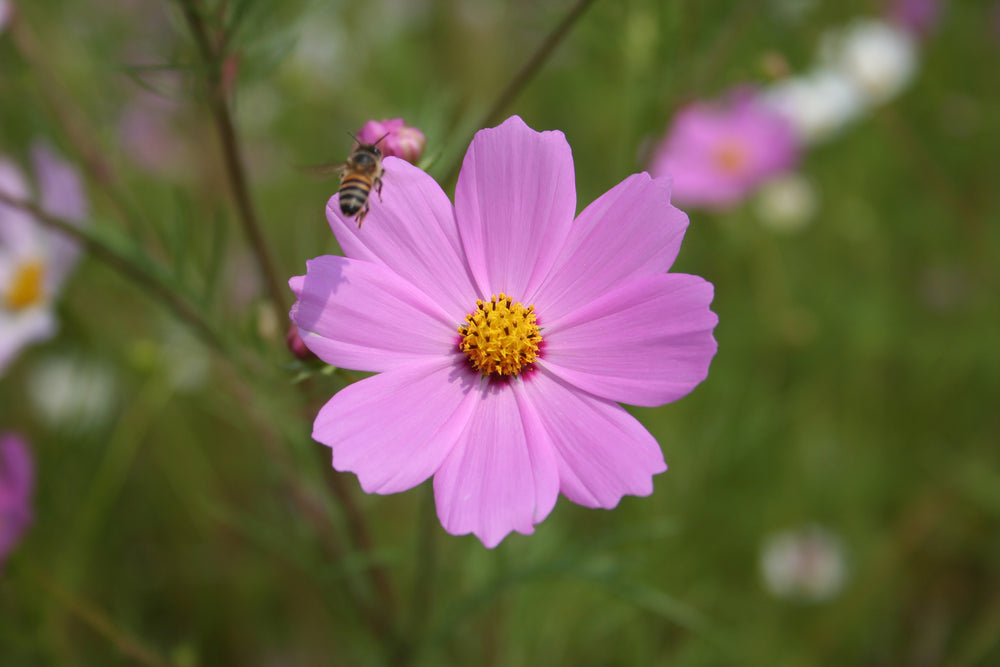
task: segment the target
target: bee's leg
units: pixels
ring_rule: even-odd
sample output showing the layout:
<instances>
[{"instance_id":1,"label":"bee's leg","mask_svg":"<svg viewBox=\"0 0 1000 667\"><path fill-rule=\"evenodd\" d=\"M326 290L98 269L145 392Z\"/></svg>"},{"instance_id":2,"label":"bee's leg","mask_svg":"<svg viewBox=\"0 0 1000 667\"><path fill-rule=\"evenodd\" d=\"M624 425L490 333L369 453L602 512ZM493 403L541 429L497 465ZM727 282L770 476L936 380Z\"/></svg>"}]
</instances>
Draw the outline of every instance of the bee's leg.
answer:
<instances>
[{"instance_id":1,"label":"bee's leg","mask_svg":"<svg viewBox=\"0 0 1000 667\"><path fill-rule=\"evenodd\" d=\"M382 201L382 197L381 193L383 181L380 177L374 180L375 189L379 196L380 201Z\"/></svg>"},{"instance_id":2,"label":"bee's leg","mask_svg":"<svg viewBox=\"0 0 1000 667\"><path fill-rule=\"evenodd\" d=\"M367 201L364 206L358 214L357 217L358 228L360 229L363 221L369 210L369 206Z\"/></svg>"}]
</instances>

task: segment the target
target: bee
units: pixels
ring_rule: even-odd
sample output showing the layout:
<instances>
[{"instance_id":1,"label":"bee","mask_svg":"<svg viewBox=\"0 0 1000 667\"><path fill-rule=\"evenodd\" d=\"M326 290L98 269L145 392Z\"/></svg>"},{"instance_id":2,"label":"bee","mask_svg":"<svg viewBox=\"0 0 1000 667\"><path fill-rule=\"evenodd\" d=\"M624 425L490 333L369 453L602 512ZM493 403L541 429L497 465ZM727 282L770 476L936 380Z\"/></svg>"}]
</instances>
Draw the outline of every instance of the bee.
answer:
<instances>
[{"instance_id":1,"label":"bee","mask_svg":"<svg viewBox=\"0 0 1000 667\"><path fill-rule=\"evenodd\" d=\"M382 164L382 153L376 146L389 135L384 135L373 143L361 143L354 135L349 133L354 138L357 145L344 163L311 167L311 171L323 174L336 173L341 179L338 196L341 211L346 216L355 216L359 229L369 210L369 197L373 187L381 201L382 177L384 170Z\"/></svg>"}]
</instances>

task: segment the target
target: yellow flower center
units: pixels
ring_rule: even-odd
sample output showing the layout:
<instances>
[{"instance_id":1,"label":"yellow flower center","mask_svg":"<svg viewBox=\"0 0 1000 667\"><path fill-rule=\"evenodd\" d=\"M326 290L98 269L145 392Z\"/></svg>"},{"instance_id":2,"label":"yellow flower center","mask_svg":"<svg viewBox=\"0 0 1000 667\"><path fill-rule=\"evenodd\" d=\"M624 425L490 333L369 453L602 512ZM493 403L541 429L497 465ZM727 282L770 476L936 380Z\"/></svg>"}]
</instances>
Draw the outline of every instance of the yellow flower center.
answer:
<instances>
[{"instance_id":1,"label":"yellow flower center","mask_svg":"<svg viewBox=\"0 0 1000 667\"><path fill-rule=\"evenodd\" d=\"M4 304L7 309L15 311L24 309L36 304L42 299L45 267L42 261L36 260L31 260L20 265L15 271L9 288L4 295Z\"/></svg>"},{"instance_id":2,"label":"yellow flower center","mask_svg":"<svg viewBox=\"0 0 1000 667\"><path fill-rule=\"evenodd\" d=\"M488 303L478 299L476 310L466 316L466 324L457 329L462 336L460 348L468 357L475 369L486 375L510 376L519 374L525 367L533 363L537 357L542 339L533 306L526 307L502 293L498 296L493 296Z\"/></svg>"},{"instance_id":3,"label":"yellow flower center","mask_svg":"<svg viewBox=\"0 0 1000 667\"><path fill-rule=\"evenodd\" d=\"M746 166L748 162L748 153L745 145L737 140L729 139L719 144L715 149L713 156L715 164L724 172L730 174L734 174L743 170Z\"/></svg>"}]
</instances>

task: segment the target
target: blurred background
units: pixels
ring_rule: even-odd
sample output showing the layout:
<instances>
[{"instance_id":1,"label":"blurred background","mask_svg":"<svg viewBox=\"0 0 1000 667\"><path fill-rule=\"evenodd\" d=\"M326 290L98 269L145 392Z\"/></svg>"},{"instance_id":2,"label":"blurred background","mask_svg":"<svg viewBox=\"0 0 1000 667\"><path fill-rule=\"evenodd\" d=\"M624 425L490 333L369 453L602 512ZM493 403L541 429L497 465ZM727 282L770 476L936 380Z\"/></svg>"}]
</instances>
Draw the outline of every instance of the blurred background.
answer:
<instances>
[{"instance_id":1,"label":"blurred background","mask_svg":"<svg viewBox=\"0 0 1000 667\"><path fill-rule=\"evenodd\" d=\"M0 572L0 665L357 665L361 664L606 665L1000 665L1000 314L998 310L1000 98L1000 4L984 1L920 2L930 18L918 25L893 2L844 0L514 2L402 0L348 2L6 1L0 10L0 152L28 173L33 142L44 139L78 169L87 186L89 235L184 301L217 335L215 341L106 259L86 252L56 303L59 334L25 350L0 377L0 430L22 432L35 459L34 520ZM670 468L649 498L625 498L615 511L587 510L562 499L532 537L512 534L495 550L444 532L433 515L430 484L395 496L365 496L353 476L331 472L328 449L310 440L312 416L346 379L288 354L286 314L274 303L241 227L217 133L215 90L228 100L253 202L281 284L317 255L339 252L322 212L338 182L312 178L298 167L345 159L354 133L368 120L401 117L427 135L422 165L452 193L449 175L498 96L576 5L583 9L535 74L489 124L517 112L533 129L562 129L573 149L580 207L646 165L679 108L750 83L765 90L816 70L831 35L867 18L902 26L910 33L912 69L892 94L853 110L803 148L790 188L761 186L727 210L685 209L692 220L675 270L703 276L715 284L719 350L706 382L677 404L632 411L660 441ZM194 7L217 61L206 59L184 13Z\"/></svg>"}]
</instances>

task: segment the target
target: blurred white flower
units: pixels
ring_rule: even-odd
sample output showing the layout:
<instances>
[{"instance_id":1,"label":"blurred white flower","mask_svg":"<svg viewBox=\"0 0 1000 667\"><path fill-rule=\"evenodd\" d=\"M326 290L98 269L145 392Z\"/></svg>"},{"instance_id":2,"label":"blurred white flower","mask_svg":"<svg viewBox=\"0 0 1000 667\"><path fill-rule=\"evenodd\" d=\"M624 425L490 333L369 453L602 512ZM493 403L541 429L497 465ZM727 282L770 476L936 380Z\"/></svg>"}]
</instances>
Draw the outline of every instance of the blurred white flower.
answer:
<instances>
[{"instance_id":1,"label":"blurred white flower","mask_svg":"<svg viewBox=\"0 0 1000 667\"><path fill-rule=\"evenodd\" d=\"M27 345L51 338L59 327L53 304L80 255L80 247L66 235L45 226L32 215L18 207L0 201L0 375ZM42 210L78 225L84 224L88 206L82 182L72 165L62 160L45 142L36 142L32 149L37 197ZM0 155L0 192L16 200L32 200L32 189L16 164Z\"/></svg>"},{"instance_id":2,"label":"blurred white flower","mask_svg":"<svg viewBox=\"0 0 1000 667\"><path fill-rule=\"evenodd\" d=\"M69 355L58 355L42 360L33 370L28 379L28 396L39 418L54 430L62 429L77 432L93 431L107 423L113 412L117 401L117 382L110 367L96 360Z\"/></svg>"},{"instance_id":3,"label":"blurred white flower","mask_svg":"<svg viewBox=\"0 0 1000 667\"><path fill-rule=\"evenodd\" d=\"M765 588L776 597L813 602L820 602L830 599L840 591L847 579L847 567L842 543L836 536L819 526L810 525L798 530L774 534L765 540L760 550L759 564Z\"/></svg>"},{"instance_id":4,"label":"blurred white flower","mask_svg":"<svg viewBox=\"0 0 1000 667\"><path fill-rule=\"evenodd\" d=\"M794 232L806 226L814 217L818 208L818 194L814 183L808 178L800 173L792 172L770 180L760 187L754 199L754 211L764 226L776 232Z\"/></svg>"},{"instance_id":5,"label":"blurred white flower","mask_svg":"<svg viewBox=\"0 0 1000 667\"><path fill-rule=\"evenodd\" d=\"M869 104L876 105L881 104L898 95L913 79L917 65L917 43L912 33L902 27L877 19L868 19L854 22L842 30L829 32L823 38L820 49L821 62L845 75L857 88Z\"/></svg>"},{"instance_id":6,"label":"blurred white flower","mask_svg":"<svg viewBox=\"0 0 1000 667\"><path fill-rule=\"evenodd\" d=\"M854 82L841 71L830 68L819 68L806 75L787 78L773 85L764 92L765 101L789 120L804 143L814 143L829 138L860 114L863 109L863 97Z\"/></svg>"}]
</instances>

